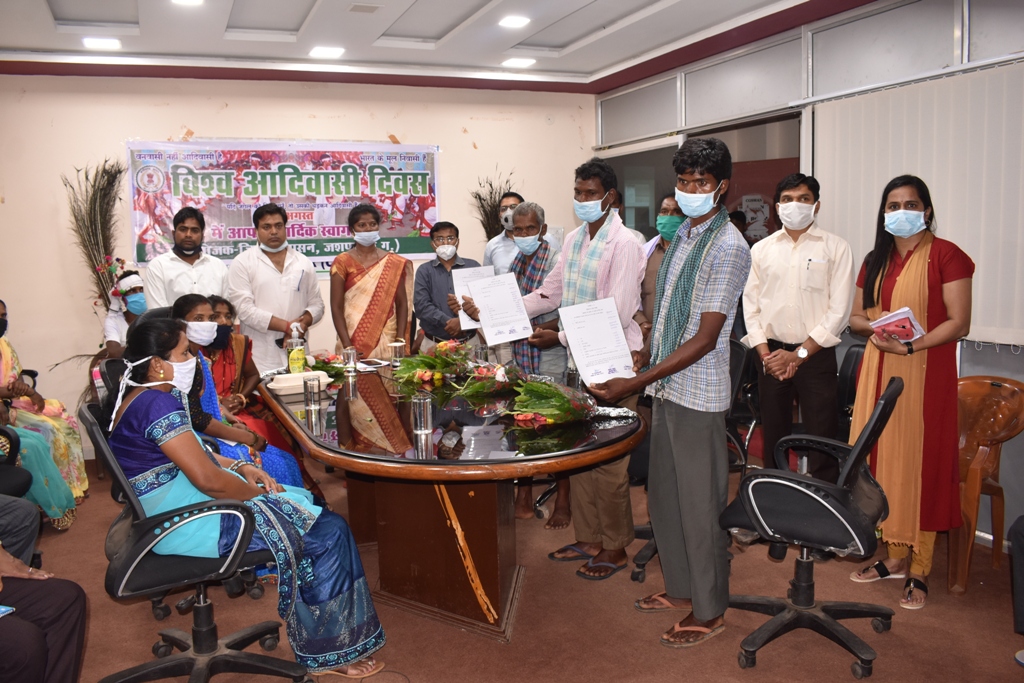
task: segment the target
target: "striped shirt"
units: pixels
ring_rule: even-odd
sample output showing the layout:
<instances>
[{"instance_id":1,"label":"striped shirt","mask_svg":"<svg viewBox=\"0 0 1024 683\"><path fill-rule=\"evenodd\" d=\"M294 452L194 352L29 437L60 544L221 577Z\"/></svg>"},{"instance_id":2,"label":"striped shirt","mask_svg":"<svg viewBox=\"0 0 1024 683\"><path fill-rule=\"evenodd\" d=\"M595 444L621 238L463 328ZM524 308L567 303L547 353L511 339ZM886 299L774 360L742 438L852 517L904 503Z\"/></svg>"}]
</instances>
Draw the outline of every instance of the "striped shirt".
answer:
<instances>
[{"instance_id":1,"label":"striped shirt","mask_svg":"<svg viewBox=\"0 0 1024 683\"><path fill-rule=\"evenodd\" d=\"M684 330L683 339L693 338L699 328L701 315L708 312L725 314L727 318L720 332L715 348L693 364L668 377L663 385L658 384L647 387L646 392L691 409L707 412L721 412L727 410L732 402L729 369L729 338L733 325L738 301L748 277L751 262L750 251L741 234L733 225L729 224L722 227L708 248L707 254L698 274L689 317ZM685 222L674 239L683 241L669 262L663 262L662 268L667 268L663 301L669 302L687 256L695 245L699 235L711 225L711 219L687 231ZM657 327L652 331L652 339L663 334L665 316L660 316Z\"/></svg>"}]
</instances>

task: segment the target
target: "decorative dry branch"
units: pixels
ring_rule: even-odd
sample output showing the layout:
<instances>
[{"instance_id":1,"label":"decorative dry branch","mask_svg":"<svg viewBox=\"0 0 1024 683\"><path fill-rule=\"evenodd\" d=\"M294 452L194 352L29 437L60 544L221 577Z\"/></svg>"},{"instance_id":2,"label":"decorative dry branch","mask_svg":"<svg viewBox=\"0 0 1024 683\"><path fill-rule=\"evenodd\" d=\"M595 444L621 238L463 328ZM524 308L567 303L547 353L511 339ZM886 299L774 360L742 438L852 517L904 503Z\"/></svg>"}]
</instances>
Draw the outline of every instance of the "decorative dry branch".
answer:
<instances>
[{"instance_id":1,"label":"decorative dry branch","mask_svg":"<svg viewBox=\"0 0 1024 683\"><path fill-rule=\"evenodd\" d=\"M471 192L478 218L488 239L492 238L500 234L503 230L498 213L501 196L506 192L513 191L512 178L513 173L511 171L507 178L502 179L502 175L498 173L495 179L478 179L479 189Z\"/></svg>"},{"instance_id":2,"label":"decorative dry branch","mask_svg":"<svg viewBox=\"0 0 1024 683\"><path fill-rule=\"evenodd\" d=\"M110 292L114 284L114 275L102 266L108 266L106 257L114 254L116 243L116 219L115 208L118 201L122 178L127 171L123 162L106 159L94 169L77 169L74 182L62 174L62 180L67 192L71 217L71 229L75 236L75 242L88 266L93 282L93 297L102 300L109 309Z\"/></svg>"}]
</instances>

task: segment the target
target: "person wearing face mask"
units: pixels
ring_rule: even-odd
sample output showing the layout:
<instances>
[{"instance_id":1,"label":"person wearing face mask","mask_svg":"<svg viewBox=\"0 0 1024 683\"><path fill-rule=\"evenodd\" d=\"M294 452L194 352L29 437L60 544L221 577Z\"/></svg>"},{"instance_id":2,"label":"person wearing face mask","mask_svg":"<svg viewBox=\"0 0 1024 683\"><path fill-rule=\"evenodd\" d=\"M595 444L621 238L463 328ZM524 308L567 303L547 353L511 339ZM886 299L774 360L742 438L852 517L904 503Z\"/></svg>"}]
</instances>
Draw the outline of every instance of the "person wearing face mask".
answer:
<instances>
[{"instance_id":1,"label":"person wearing face mask","mask_svg":"<svg viewBox=\"0 0 1024 683\"><path fill-rule=\"evenodd\" d=\"M230 425L224 422L214 379L209 362L204 354L204 347L216 341L219 327L213 319L213 310L208 298L195 294L179 297L172 308L172 318L185 322L190 354L195 357L190 366L191 380L187 382L183 373L179 373L175 385L187 399L191 423L196 431L217 439L220 454L230 459L258 464L279 482L292 486L303 487L303 476L296 456L268 444L264 436L248 428L244 422L236 420Z\"/></svg>"},{"instance_id":2,"label":"person wearing face mask","mask_svg":"<svg viewBox=\"0 0 1024 683\"><path fill-rule=\"evenodd\" d=\"M27 429L37 433L44 438L63 479L71 490L76 504L80 504L86 496L89 486L81 440L77 427L77 421L59 400L44 398L38 390L23 381L21 364L18 355L9 339L8 312L5 302L0 301L0 399L6 399L10 404L8 422L14 427Z\"/></svg>"},{"instance_id":3,"label":"person wearing face mask","mask_svg":"<svg viewBox=\"0 0 1024 683\"><path fill-rule=\"evenodd\" d=\"M362 358L390 359L389 345L399 339L405 341L407 351L410 327L409 303L412 299L413 274L411 261L389 251L377 247L381 214L373 205L364 203L352 208L348 215L348 224L355 241L353 248L336 257L331 267L330 303L333 322L338 336L338 353L343 348L354 346Z\"/></svg>"},{"instance_id":4,"label":"person wearing face mask","mask_svg":"<svg viewBox=\"0 0 1024 683\"><path fill-rule=\"evenodd\" d=\"M456 339L475 345L479 343L476 330L462 331L456 308L453 312L449 296L454 302L454 287L451 272L454 268L479 267L479 263L472 259L464 258L458 255L459 230L452 222L442 221L434 224L430 231L431 243L437 255L435 259L420 266L415 275L414 302L415 313L425 334L420 350L424 353L440 341Z\"/></svg>"},{"instance_id":5,"label":"person wearing face mask","mask_svg":"<svg viewBox=\"0 0 1024 683\"><path fill-rule=\"evenodd\" d=\"M650 334L654 311L655 289L658 271L663 260L665 252L685 218L672 193L662 198L656 220L656 228L659 234L644 244L646 260L644 276L641 286L641 309L634 317L640 326L645 343Z\"/></svg>"},{"instance_id":6,"label":"person wearing face mask","mask_svg":"<svg viewBox=\"0 0 1024 683\"><path fill-rule=\"evenodd\" d=\"M233 260L228 277L228 298L237 309L242 333L252 340L254 361L261 374L287 366L287 355L283 347L284 337L292 335L292 324L297 322L302 338L312 325L320 321L325 309L315 268L309 258L288 246L287 237L287 213L280 205L269 203L254 210L253 217L258 243L256 247L247 249Z\"/></svg>"},{"instance_id":7,"label":"person wearing face mask","mask_svg":"<svg viewBox=\"0 0 1024 683\"><path fill-rule=\"evenodd\" d=\"M278 611L286 620L286 632L298 663L314 674L332 670L352 678L371 675L384 667L372 655L386 643L354 540L346 522L338 515L316 504L308 491L280 484L275 478L252 463L207 452L193 431L186 395L195 376L196 357L190 352L185 323L171 319L145 320L130 331L123 358L129 366L118 391L111 394L104 410L110 415L110 447L124 474L129 478L148 516L216 499L238 499L252 509L257 523L248 550L272 549L277 557L280 585ZM197 515L193 521L168 533L152 548L155 553L212 558L226 556L237 540L238 524L222 523L220 515Z\"/></svg>"},{"instance_id":8,"label":"person wearing face mask","mask_svg":"<svg viewBox=\"0 0 1024 683\"><path fill-rule=\"evenodd\" d=\"M205 217L196 207L186 206L177 212L172 219L174 244L171 250L162 254L149 263L146 270L146 282L145 295L149 308L170 307L179 296L191 293L225 295L227 290L228 269L224 262L203 252L202 247L205 231Z\"/></svg>"},{"instance_id":9,"label":"person wearing face mask","mask_svg":"<svg viewBox=\"0 0 1024 683\"><path fill-rule=\"evenodd\" d=\"M775 190L775 208L784 228L753 244L751 269L744 289L743 304L747 335L741 340L758 353L758 385L762 422L764 467L775 467L774 454L777 441L792 433L794 391L798 399L805 433L835 439L838 431L838 370L835 348L848 321L853 301L853 257L847 241L818 227L816 219L820 206L820 187L817 179L797 172L782 179ZM811 452L808 456L808 471L812 476L834 482L838 474L837 460L826 454Z\"/></svg>"},{"instance_id":10,"label":"person wearing face mask","mask_svg":"<svg viewBox=\"0 0 1024 683\"><path fill-rule=\"evenodd\" d=\"M124 272L117 278L111 298L111 304L104 322L104 332L105 348L109 358L120 358L125 344L128 326L147 310L147 303L144 292L144 282L138 271L130 270Z\"/></svg>"},{"instance_id":11,"label":"person wearing face mask","mask_svg":"<svg viewBox=\"0 0 1024 683\"><path fill-rule=\"evenodd\" d=\"M880 525L888 557L851 575L853 582L871 582L886 578L906 579L899 605L905 609L919 609L925 606L936 533L961 528L956 342L970 332L974 262L958 246L934 235L936 216L928 187L919 177L904 175L892 179L883 191L877 217L875 242L858 275L850 323L853 332L870 338L860 368L850 436L851 444L858 437L884 386L892 376L903 377L904 391L877 445L871 468L888 499L889 515ZM875 332L869 322L908 306L925 331L924 337L905 343Z\"/></svg>"}]
</instances>

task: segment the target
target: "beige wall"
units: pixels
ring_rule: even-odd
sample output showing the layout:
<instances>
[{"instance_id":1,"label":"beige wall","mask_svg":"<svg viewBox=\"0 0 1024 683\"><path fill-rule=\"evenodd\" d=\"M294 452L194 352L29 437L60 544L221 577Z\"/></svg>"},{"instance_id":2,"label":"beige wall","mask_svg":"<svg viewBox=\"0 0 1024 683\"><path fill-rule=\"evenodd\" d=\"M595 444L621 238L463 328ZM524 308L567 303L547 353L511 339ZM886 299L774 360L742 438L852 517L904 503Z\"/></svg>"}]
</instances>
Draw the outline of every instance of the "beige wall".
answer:
<instances>
[{"instance_id":1,"label":"beige wall","mask_svg":"<svg viewBox=\"0 0 1024 683\"><path fill-rule=\"evenodd\" d=\"M485 242L482 229L474 217L469 192L477 187L477 179L511 171L521 193L547 208L549 225L572 226L572 168L590 156L595 139L593 96L521 92L322 84L150 79L0 76L0 230L3 258L0 270L0 297L10 306L10 339L19 352L23 365L40 370L40 389L44 396L58 398L73 406L86 380L84 369L68 365L49 371L52 364L74 354L96 352L102 340L101 321L92 312L87 268L72 245L67 206L60 176L108 157L124 160L126 139L178 139L187 128L198 138L250 138L382 141L394 134L402 144L439 144L439 217L456 223L463 231L461 254L480 260ZM313 329L313 348L333 347L333 330L328 317ZM119 256L129 256L130 236L128 205L121 205Z\"/></svg>"}]
</instances>

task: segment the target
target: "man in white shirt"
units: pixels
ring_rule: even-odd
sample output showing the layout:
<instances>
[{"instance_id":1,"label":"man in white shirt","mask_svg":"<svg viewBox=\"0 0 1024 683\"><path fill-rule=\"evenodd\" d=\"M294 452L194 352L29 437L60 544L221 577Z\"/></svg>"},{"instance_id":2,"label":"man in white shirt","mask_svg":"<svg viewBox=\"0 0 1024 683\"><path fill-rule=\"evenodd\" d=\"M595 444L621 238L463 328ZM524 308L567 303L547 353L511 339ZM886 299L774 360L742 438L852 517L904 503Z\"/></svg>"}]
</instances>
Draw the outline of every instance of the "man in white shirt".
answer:
<instances>
[{"instance_id":1,"label":"man in white shirt","mask_svg":"<svg viewBox=\"0 0 1024 683\"><path fill-rule=\"evenodd\" d=\"M205 254L202 249L205 227L205 218L199 210L193 207L184 207L173 216L173 248L150 262L146 271L145 293L149 309L172 306L177 298L186 294L195 294L224 296L227 288L228 269L221 260Z\"/></svg>"},{"instance_id":2,"label":"man in white shirt","mask_svg":"<svg viewBox=\"0 0 1024 683\"><path fill-rule=\"evenodd\" d=\"M850 247L844 239L820 229L814 221L820 206L820 187L815 178L798 173L785 177L776 188L775 206L784 228L754 244L751 251L752 263L742 300L747 333L743 341L759 353L759 392L762 417L765 467L775 467L774 451L779 439L791 433L794 391L798 396L805 433L834 439L838 430L836 346L848 322L854 295L854 266ZM812 451L807 458L810 475L834 481L838 473L835 459Z\"/></svg>"},{"instance_id":3,"label":"man in white shirt","mask_svg":"<svg viewBox=\"0 0 1024 683\"><path fill-rule=\"evenodd\" d=\"M228 299L235 305L241 325L241 333L250 337L253 344L253 360L261 373L287 366L287 354L279 344L292 334L292 324L297 323L303 339L308 328L323 318L325 308L314 266L308 258L289 247L286 234L287 213L281 206L271 203L259 207L252 215L259 247L243 251L232 263L228 278Z\"/></svg>"}]
</instances>

